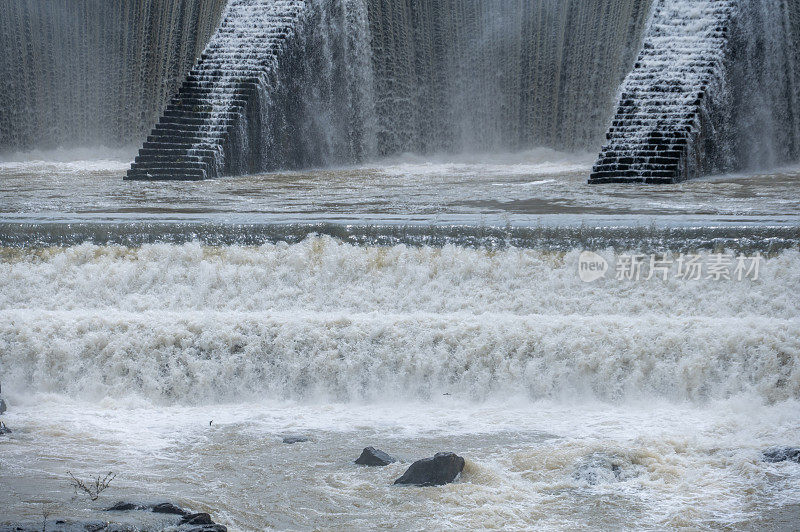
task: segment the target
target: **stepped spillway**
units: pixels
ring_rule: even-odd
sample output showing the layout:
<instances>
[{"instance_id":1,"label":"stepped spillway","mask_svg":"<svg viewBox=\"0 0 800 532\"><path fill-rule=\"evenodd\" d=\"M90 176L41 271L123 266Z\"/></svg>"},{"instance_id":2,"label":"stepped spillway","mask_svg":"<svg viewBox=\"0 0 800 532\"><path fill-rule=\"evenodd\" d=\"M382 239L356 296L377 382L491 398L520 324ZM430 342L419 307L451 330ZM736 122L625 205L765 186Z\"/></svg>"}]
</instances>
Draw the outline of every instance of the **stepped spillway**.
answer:
<instances>
[{"instance_id":1,"label":"stepped spillway","mask_svg":"<svg viewBox=\"0 0 800 532\"><path fill-rule=\"evenodd\" d=\"M250 147L250 143L258 143L262 129L260 120L268 103L268 94L275 83L282 59L297 33L307 3L301 0L231 0L222 23L195 66L190 72L147 139L127 174L126 179L169 179L196 180L234 173L243 173L259 165L254 159L261 157L261 146Z\"/></svg>"},{"instance_id":2,"label":"stepped spillway","mask_svg":"<svg viewBox=\"0 0 800 532\"><path fill-rule=\"evenodd\" d=\"M729 45L729 27L735 8L733 0L657 0L637 61L623 83L617 109L598 160L589 179L589 183L628 182L669 183L695 177L712 167L711 154L706 152L706 144L718 124L717 111L720 101L726 97L725 63Z\"/></svg>"},{"instance_id":3,"label":"stepped spillway","mask_svg":"<svg viewBox=\"0 0 800 532\"><path fill-rule=\"evenodd\" d=\"M703 174L778 166L800 158L800 3L786 0L510 0L306 0L262 2L255 0L148 0L129 2L7 0L0 18L0 153L51 148L144 146L129 175L131 179L190 179L275 170L349 165L383 156L508 152L542 146L567 151L596 151L606 142L590 181L671 182Z\"/></svg>"}]
</instances>

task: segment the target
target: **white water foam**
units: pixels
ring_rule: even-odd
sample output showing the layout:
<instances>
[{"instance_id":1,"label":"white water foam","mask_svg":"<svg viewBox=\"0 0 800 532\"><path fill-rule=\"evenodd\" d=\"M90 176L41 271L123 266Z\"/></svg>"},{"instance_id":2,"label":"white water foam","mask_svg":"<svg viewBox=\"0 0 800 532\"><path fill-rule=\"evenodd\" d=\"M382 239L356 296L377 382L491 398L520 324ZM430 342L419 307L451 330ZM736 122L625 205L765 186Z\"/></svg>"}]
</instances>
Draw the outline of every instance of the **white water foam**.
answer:
<instances>
[{"instance_id":1,"label":"white water foam","mask_svg":"<svg viewBox=\"0 0 800 532\"><path fill-rule=\"evenodd\" d=\"M607 400L654 397L697 402L748 394L768 402L796 398L800 390L800 314L795 294L800 291L800 253L788 250L766 262L758 280L732 281L621 281L611 278L592 284L582 283L577 274L578 250L565 254L516 249L492 251L465 248L359 247L321 236L297 244L212 248L193 243L180 246L157 244L137 248L85 245L28 252L8 249L0 266L0 277L6 280L0 293L0 368L12 394L35 390L92 398L133 396L163 404L267 398L296 399L374 400L383 397L427 398L444 393L478 400L519 395L535 399L577 396Z\"/></svg>"},{"instance_id":2,"label":"white water foam","mask_svg":"<svg viewBox=\"0 0 800 532\"><path fill-rule=\"evenodd\" d=\"M150 244L137 248L86 244L70 247L0 250L0 374L10 409L3 419L15 432L0 442L0 483L12 487L0 497L8 519L40 519L43 504L59 515L108 518L94 506L77 509L65 478L67 469L84 479L110 469L119 474L112 496L128 500L165 499L208 512L233 530L410 528L416 530L531 529L781 528L800 502L797 464L765 464L760 451L773 445L793 445L800 426L799 251L787 250L766 260L756 281L579 281L577 250L562 254L515 248L497 251L459 247L358 247L326 237L311 237L300 243L254 247ZM440 450L456 450L468 459L458 483L440 488L402 489L390 485L412 461ZM401 459L386 468L359 468L350 462L365 445L377 445ZM289 446L280 443L283 434L309 434L311 442Z\"/></svg>"},{"instance_id":3,"label":"white water foam","mask_svg":"<svg viewBox=\"0 0 800 532\"><path fill-rule=\"evenodd\" d=\"M63 148L48 150L34 150L0 153L0 164L27 163L61 163L92 162L100 164L105 161L131 162L135 156L137 148L133 146L114 148L102 146L95 147Z\"/></svg>"},{"instance_id":4,"label":"white water foam","mask_svg":"<svg viewBox=\"0 0 800 532\"><path fill-rule=\"evenodd\" d=\"M466 175L487 176L498 175L503 176L546 175L561 174L573 172L589 172L596 156L586 153L570 153L544 148L537 148L518 152L498 153L469 153L449 155L445 154L430 156L423 156L408 154L383 160L377 171L381 174L393 177L399 176L440 177L448 178Z\"/></svg>"}]
</instances>

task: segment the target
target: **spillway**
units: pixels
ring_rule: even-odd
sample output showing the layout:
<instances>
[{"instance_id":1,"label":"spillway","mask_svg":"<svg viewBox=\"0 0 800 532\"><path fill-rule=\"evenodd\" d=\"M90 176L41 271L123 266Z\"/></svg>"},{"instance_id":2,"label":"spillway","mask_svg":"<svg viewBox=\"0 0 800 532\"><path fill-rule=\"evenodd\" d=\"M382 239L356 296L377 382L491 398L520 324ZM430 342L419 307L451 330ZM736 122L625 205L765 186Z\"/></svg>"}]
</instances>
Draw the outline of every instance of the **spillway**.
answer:
<instances>
[{"instance_id":1,"label":"spillway","mask_svg":"<svg viewBox=\"0 0 800 532\"><path fill-rule=\"evenodd\" d=\"M704 139L713 140L713 128L721 121L715 114L722 112L722 102L713 101L725 97L725 60L729 45L729 28L735 7L733 0L658 0L639 55L633 69L623 83L619 104L600 157L590 177L592 183L639 181L655 183L672 182L699 175L708 163L703 145Z\"/></svg>"},{"instance_id":2,"label":"spillway","mask_svg":"<svg viewBox=\"0 0 800 532\"><path fill-rule=\"evenodd\" d=\"M191 71L148 138L127 175L128 179L202 179L226 173L244 173L255 165L251 158L260 156L259 150L249 150L247 146L260 140L262 124L252 119L260 114L259 105L266 105L267 94L273 89L282 56L294 37L299 20L305 9L305 2L293 0L233 0L228 7L223 22L196 65Z\"/></svg>"},{"instance_id":3,"label":"spillway","mask_svg":"<svg viewBox=\"0 0 800 532\"><path fill-rule=\"evenodd\" d=\"M140 143L162 112L164 103L176 90L217 27L227 0L4 0L0 11L0 152L22 150L105 145L114 147Z\"/></svg>"},{"instance_id":4,"label":"spillway","mask_svg":"<svg viewBox=\"0 0 800 532\"><path fill-rule=\"evenodd\" d=\"M534 145L553 145L569 149L587 149L596 145L605 128L605 112L613 101L613 93L633 59L649 5L645 0L545 3L464 0L449 6L437 1L399 3L382 0L313 0L290 2L292 13L275 19L262 14L281 9L282 2L232 1L222 25L149 137L129 173L129 179L194 179L275 169L352 162L383 155L410 152L423 153L512 150ZM268 36L275 32L288 36L277 46L255 46L251 36L256 29ZM598 39L604 46L586 54Z\"/></svg>"},{"instance_id":5,"label":"spillway","mask_svg":"<svg viewBox=\"0 0 800 532\"><path fill-rule=\"evenodd\" d=\"M669 182L737 168L768 167L800 158L800 5L788 0L423 0L218 0L74 1L9 0L0 12L0 98L0 152L64 146L141 145L129 179L194 179L284 169L345 165L403 153L444 154L509 152L542 146L562 150L600 153L589 182Z\"/></svg>"}]
</instances>

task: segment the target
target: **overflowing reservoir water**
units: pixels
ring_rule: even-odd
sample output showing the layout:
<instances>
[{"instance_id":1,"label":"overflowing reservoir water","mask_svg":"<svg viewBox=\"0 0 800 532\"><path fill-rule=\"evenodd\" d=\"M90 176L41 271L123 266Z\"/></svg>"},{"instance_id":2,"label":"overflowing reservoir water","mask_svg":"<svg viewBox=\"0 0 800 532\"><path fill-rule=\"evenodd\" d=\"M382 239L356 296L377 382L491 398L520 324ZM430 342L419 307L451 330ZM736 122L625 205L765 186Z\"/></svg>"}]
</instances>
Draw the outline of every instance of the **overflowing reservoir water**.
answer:
<instances>
[{"instance_id":1,"label":"overflowing reservoir water","mask_svg":"<svg viewBox=\"0 0 800 532\"><path fill-rule=\"evenodd\" d=\"M122 182L131 152L62 152L9 157L0 162L0 380L9 409L2 419L14 433L0 438L0 522L41 522L43 516L163 523L155 513L136 517L99 511L117 501L156 502L165 500L211 514L231 530L320 530L617 529L794 530L800 516L800 465L764 462L763 449L800 443L800 236L799 167L713 177L663 187L585 184L593 157L538 149L520 153L450 157L398 157L350 167L256 175L191 183ZM466 457L467 466L455 484L419 489L391 485L412 461L448 449ZM671 265L665 274L632 278L616 275L623 256L656 254ZM111 471L118 476L96 502L74 494L67 472L86 479ZM611 265L606 277L585 283L579 275L582 251L594 251ZM352 461L370 444L400 459L386 468L362 468ZM678 258L691 253L707 266L700 280L678 276ZM711 261L731 253L731 279L709 277ZM732 267L741 256L759 257L759 269L737 277ZM309 441L286 446L286 435L304 435Z\"/></svg>"}]
</instances>

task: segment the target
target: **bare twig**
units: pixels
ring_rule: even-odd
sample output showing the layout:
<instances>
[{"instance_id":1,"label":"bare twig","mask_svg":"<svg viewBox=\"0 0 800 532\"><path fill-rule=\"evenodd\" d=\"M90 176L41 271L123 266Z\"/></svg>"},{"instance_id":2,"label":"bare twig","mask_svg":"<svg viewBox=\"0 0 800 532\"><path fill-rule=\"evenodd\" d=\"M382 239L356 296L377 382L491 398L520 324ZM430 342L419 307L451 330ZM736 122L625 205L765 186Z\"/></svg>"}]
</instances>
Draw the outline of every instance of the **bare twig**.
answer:
<instances>
[{"instance_id":1,"label":"bare twig","mask_svg":"<svg viewBox=\"0 0 800 532\"><path fill-rule=\"evenodd\" d=\"M99 476L88 484L78 479L68 470L68 474L72 480L72 485L76 494L80 491L84 493L93 501L97 500L99 496L104 490L108 488L112 480L116 477L116 473L110 472L102 478Z\"/></svg>"},{"instance_id":2,"label":"bare twig","mask_svg":"<svg viewBox=\"0 0 800 532\"><path fill-rule=\"evenodd\" d=\"M42 527L42 532L46 532L47 520L50 514L50 511L43 504L42 509L42 514L43 518Z\"/></svg>"}]
</instances>

